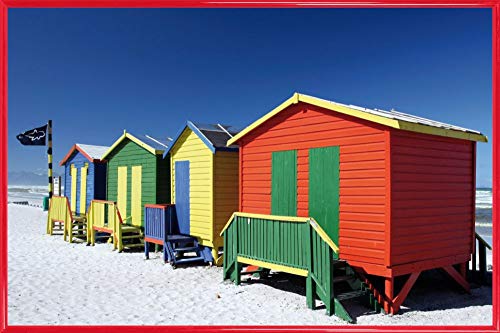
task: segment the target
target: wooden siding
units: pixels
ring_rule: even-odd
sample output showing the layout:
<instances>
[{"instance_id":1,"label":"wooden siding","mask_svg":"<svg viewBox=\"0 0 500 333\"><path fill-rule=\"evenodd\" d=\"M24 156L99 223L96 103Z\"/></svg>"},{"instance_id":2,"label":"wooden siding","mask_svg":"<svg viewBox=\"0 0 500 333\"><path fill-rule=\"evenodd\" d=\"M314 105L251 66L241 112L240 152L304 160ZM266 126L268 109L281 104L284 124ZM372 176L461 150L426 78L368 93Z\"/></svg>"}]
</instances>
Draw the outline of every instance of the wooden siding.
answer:
<instances>
[{"instance_id":1,"label":"wooden siding","mask_svg":"<svg viewBox=\"0 0 500 333\"><path fill-rule=\"evenodd\" d=\"M214 246L219 247L223 245L223 241L220 233L228 221L232 214L238 210L238 164L239 156L238 152L217 151L214 158L214 224L213 228Z\"/></svg>"},{"instance_id":2,"label":"wooden siding","mask_svg":"<svg viewBox=\"0 0 500 333\"><path fill-rule=\"evenodd\" d=\"M472 249L472 234L474 219L474 162L474 142L393 130L391 134L392 188L391 194L392 198L391 250L390 265L392 266L438 259L446 257L462 257L469 255Z\"/></svg>"},{"instance_id":3,"label":"wooden siding","mask_svg":"<svg viewBox=\"0 0 500 333\"><path fill-rule=\"evenodd\" d=\"M366 262L385 268L385 230L388 221L385 214L386 208L386 177L388 172L386 162L386 127L346 115L336 114L329 110L303 103L299 103L290 107L265 123L242 139L240 143L241 155L240 167L241 185L240 207L243 212L266 214L271 214L271 152L296 149L298 161L297 170L298 177L297 188L297 216L307 217L309 213L308 208L309 195L308 190L309 165L308 154L310 148L340 146L340 195L339 238L340 258L346 259L355 266L362 266Z\"/></svg>"},{"instance_id":4,"label":"wooden siding","mask_svg":"<svg viewBox=\"0 0 500 333\"><path fill-rule=\"evenodd\" d=\"M197 135L187 128L179 138L171 151L171 192L172 200L175 204L175 161L190 161L190 234L199 238L202 245L213 247L213 165L213 154Z\"/></svg>"},{"instance_id":5,"label":"wooden siding","mask_svg":"<svg viewBox=\"0 0 500 333\"><path fill-rule=\"evenodd\" d=\"M107 196L107 200L117 201L117 192L118 166L127 166L127 211L129 216L131 211L131 193L132 185L131 180L132 166L142 166L142 189L141 212L141 226L144 226L144 204L156 203L156 190L157 160L156 156L149 152L132 141L127 139L120 143L108 157Z\"/></svg>"}]
</instances>

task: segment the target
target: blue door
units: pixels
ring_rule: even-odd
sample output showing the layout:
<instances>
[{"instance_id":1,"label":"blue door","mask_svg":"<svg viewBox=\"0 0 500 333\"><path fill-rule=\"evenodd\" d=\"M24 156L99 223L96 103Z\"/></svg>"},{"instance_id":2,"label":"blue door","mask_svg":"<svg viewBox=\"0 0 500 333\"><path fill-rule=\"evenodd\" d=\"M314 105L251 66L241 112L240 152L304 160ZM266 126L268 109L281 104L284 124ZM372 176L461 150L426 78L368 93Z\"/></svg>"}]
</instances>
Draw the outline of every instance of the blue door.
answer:
<instances>
[{"instance_id":1,"label":"blue door","mask_svg":"<svg viewBox=\"0 0 500 333\"><path fill-rule=\"evenodd\" d=\"M190 189L189 168L189 161L176 161L175 164L175 201L176 213L178 221L179 233L189 235L190 231L190 194L189 187Z\"/></svg>"}]
</instances>

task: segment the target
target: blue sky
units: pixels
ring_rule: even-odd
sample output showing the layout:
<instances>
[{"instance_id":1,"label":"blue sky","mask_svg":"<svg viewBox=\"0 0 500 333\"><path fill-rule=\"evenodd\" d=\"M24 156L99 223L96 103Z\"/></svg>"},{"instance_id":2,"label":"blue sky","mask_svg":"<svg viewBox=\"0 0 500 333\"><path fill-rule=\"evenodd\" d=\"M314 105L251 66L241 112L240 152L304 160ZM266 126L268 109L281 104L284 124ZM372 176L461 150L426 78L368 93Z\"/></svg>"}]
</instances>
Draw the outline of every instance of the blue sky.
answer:
<instances>
[{"instance_id":1,"label":"blue sky","mask_svg":"<svg viewBox=\"0 0 500 333\"><path fill-rule=\"evenodd\" d=\"M340 102L368 107L397 110L479 130L490 138L490 144L478 143L477 182L478 186L490 186L492 169L491 144L492 122L491 13L488 9L86 9L9 9L9 87L9 170L46 171L45 147L22 147L15 138L16 133L44 124L49 117L54 123L54 160L59 162L75 142L110 146L124 129L161 138L175 135L187 119L200 122L223 123L244 127L274 107L297 91Z\"/></svg>"}]
</instances>

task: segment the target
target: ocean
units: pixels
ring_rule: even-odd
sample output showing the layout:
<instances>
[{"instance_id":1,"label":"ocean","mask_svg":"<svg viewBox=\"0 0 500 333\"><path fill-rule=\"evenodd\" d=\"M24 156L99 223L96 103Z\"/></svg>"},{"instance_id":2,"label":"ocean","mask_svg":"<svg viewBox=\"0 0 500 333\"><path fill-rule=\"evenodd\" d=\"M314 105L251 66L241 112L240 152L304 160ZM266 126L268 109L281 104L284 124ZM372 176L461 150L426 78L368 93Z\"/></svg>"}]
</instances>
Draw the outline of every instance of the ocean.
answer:
<instances>
[{"instance_id":1,"label":"ocean","mask_svg":"<svg viewBox=\"0 0 500 333\"><path fill-rule=\"evenodd\" d=\"M491 244L492 239L492 192L491 188L478 188L476 191L476 231ZM28 201L33 204L41 206L42 205L43 197L47 195L47 186L8 185L8 202L19 201Z\"/></svg>"}]
</instances>

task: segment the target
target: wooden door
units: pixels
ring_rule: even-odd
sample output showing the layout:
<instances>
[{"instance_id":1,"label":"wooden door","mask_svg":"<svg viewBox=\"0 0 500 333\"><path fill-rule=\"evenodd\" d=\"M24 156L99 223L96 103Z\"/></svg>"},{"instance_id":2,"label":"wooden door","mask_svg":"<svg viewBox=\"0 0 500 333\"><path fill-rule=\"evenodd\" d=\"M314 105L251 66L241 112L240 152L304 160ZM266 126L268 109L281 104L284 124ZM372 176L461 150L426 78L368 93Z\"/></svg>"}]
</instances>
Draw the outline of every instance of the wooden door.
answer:
<instances>
[{"instance_id":1,"label":"wooden door","mask_svg":"<svg viewBox=\"0 0 500 333\"><path fill-rule=\"evenodd\" d=\"M309 216L313 217L333 241L338 245L339 217L339 146L333 146L331 147L315 148L309 150Z\"/></svg>"},{"instance_id":2,"label":"wooden door","mask_svg":"<svg viewBox=\"0 0 500 333\"><path fill-rule=\"evenodd\" d=\"M120 213L122 219L126 219L128 217L127 214L127 166L122 166L118 168L117 193L117 206Z\"/></svg>"},{"instance_id":3,"label":"wooden door","mask_svg":"<svg viewBox=\"0 0 500 333\"><path fill-rule=\"evenodd\" d=\"M88 163L85 163L83 167L80 170L80 193L79 210L79 214L85 214L86 212L86 207L87 197L86 199L87 183Z\"/></svg>"},{"instance_id":4,"label":"wooden door","mask_svg":"<svg viewBox=\"0 0 500 333\"><path fill-rule=\"evenodd\" d=\"M72 212L76 212L76 207L77 207L76 203L77 197L77 169L74 164L71 164L70 174L71 176L71 190L70 207Z\"/></svg>"},{"instance_id":5,"label":"wooden door","mask_svg":"<svg viewBox=\"0 0 500 333\"><path fill-rule=\"evenodd\" d=\"M190 232L190 180L189 173L190 166L189 161L175 161L175 205L178 223L179 233L188 235Z\"/></svg>"},{"instance_id":6,"label":"wooden door","mask_svg":"<svg viewBox=\"0 0 500 333\"><path fill-rule=\"evenodd\" d=\"M271 215L296 216L297 212L297 151L296 150L272 152L272 169L271 192Z\"/></svg>"},{"instance_id":7,"label":"wooden door","mask_svg":"<svg viewBox=\"0 0 500 333\"><path fill-rule=\"evenodd\" d=\"M132 169L131 195L131 214L132 218L131 223L136 226L142 226L142 166L133 166Z\"/></svg>"}]
</instances>

